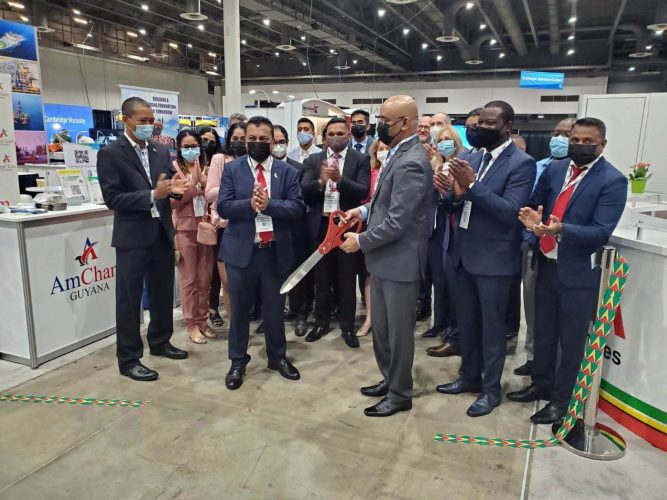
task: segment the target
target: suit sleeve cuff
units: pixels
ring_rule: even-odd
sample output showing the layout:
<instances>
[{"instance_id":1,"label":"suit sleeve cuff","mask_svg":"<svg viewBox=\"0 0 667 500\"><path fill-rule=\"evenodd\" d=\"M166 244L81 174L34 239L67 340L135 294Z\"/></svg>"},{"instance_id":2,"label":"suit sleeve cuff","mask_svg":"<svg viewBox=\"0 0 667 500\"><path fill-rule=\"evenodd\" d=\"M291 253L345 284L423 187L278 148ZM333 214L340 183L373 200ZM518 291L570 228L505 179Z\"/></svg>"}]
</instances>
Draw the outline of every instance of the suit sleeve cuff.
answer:
<instances>
[{"instance_id":1,"label":"suit sleeve cuff","mask_svg":"<svg viewBox=\"0 0 667 500\"><path fill-rule=\"evenodd\" d=\"M363 222L366 222L368 218L368 210L365 206L361 206L360 208L361 216ZM357 238L358 240L358 235Z\"/></svg>"}]
</instances>

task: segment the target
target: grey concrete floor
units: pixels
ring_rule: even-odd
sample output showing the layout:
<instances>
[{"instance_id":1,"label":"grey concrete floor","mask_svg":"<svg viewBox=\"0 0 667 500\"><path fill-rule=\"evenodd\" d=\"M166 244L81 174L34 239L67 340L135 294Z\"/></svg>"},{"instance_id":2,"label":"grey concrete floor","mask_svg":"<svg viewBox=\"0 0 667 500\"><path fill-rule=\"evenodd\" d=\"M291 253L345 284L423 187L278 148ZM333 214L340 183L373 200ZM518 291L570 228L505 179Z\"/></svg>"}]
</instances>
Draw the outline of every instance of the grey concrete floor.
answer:
<instances>
[{"instance_id":1,"label":"grey concrete floor","mask_svg":"<svg viewBox=\"0 0 667 500\"><path fill-rule=\"evenodd\" d=\"M435 384L455 379L461 358L438 359L426 357L425 348L436 343L418 336L429 325L420 323L416 334L415 379L416 394L413 410L385 419L368 419L362 409L376 401L359 395L358 387L379 381L370 337L363 338L361 349L349 350L336 331L315 344L306 344L288 329L288 354L302 373L302 380L291 383L267 368L262 335L252 335L250 353L253 357L243 387L234 393L224 388L224 377L228 369L226 335L201 347L187 342L179 321L173 343L191 351L187 361L171 361L146 355L143 362L161 372L159 382L137 383L118 375L111 338L88 348L89 355L42 370L39 376L3 393L148 400L147 406L133 409L0 402L0 499L43 499L266 498L277 499L324 498L375 498L514 499L523 496L556 498L561 490L569 498L597 498L596 490L588 491L590 462L559 449L535 451L528 461L527 451L436 443L431 438L438 432L527 439L531 431L528 418L534 409L529 405L503 404L490 416L470 420L464 413L474 396L441 396L434 391ZM644 444L633 464L656 476L660 488L661 455ZM507 358L504 391L520 387L523 381L509 372L525 359L521 353ZM28 369L21 367L9 369L1 363L0 380L18 380ZM663 490L644 486L643 498L649 498ZM561 471L574 478L567 489L558 486L564 479ZM613 489L614 474L610 474L606 487Z\"/></svg>"}]
</instances>

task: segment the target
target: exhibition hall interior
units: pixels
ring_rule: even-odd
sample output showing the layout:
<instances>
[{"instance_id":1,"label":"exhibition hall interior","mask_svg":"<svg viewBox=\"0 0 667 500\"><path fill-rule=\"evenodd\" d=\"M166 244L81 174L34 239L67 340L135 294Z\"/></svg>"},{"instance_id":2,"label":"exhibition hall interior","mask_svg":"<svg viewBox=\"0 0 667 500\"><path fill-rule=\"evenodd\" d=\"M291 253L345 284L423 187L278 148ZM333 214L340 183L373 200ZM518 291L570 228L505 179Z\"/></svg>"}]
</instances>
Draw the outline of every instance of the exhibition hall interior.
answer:
<instances>
[{"instance_id":1,"label":"exhibition hall interior","mask_svg":"<svg viewBox=\"0 0 667 500\"><path fill-rule=\"evenodd\" d=\"M667 490L667 312L667 0L0 0L0 499L462 499L466 500L661 499Z\"/></svg>"}]
</instances>

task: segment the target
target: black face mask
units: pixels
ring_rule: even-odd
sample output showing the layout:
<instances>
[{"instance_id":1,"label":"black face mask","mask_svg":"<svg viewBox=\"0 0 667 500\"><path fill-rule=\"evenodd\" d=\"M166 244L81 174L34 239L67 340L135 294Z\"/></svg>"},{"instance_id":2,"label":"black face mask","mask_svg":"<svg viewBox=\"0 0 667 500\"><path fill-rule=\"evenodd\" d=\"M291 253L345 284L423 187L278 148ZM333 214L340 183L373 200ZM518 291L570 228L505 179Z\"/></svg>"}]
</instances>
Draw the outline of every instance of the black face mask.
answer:
<instances>
[{"instance_id":1,"label":"black face mask","mask_svg":"<svg viewBox=\"0 0 667 500\"><path fill-rule=\"evenodd\" d=\"M477 127L470 127L466 129L466 138L468 142L473 148L478 149L482 147L479 141L479 135Z\"/></svg>"},{"instance_id":2,"label":"black face mask","mask_svg":"<svg viewBox=\"0 0 667 500\"><path fill-rule=\"evenodd\" d=\"M596 151L598 146L593 144L573 144L569 144L568 156L578 167L582 167L591 163L599 156Z\"/></svg>"},{"instance_id":3,"label":"black face mask","mask_svg":"<svg viewBox=\"0 0 667 500\"><path fill-rule=\"evenodd\" d=\"M208 142L203 142L203 146L204 146L207 157L210 161L211 157L216 154L216 148L217 144L215 142L211 141L206 141Z\"/></svg>"},{"instance_id":4,"label":"black face mask","mask_svg":"<svg viewBox=\"0 0 667 500\"><path fill-rule=\"evenodd\" d=\"M401 120L398 120L391 124L384 122L378 125L377 128L378 139L386 145L390 145L398 134L390 135L390 128Z\"/></svg>"},{"instance_id":5,"label":"black face mask","mask_svg":"<svg viewBox=\"0 0 667 500\"><path fill-rule=\"evenodd\" d=\"M480 146L488 150L492 149L494 147L501 141L502 137L502 130L482 127L477 127L478 141Z\"/></svg>"},{"instance_id":6,"label":"black face mask","mask_svg":"<svg viewBox=\"0 0 667 500\"><path fill-rule=\"evenodd\" d=\"M367 132L366 130L366 126L364 125L353 125L351 129L352 134L355 139L360 140L364 138Z\"/></svg>"},{"instance_id":7,"label":"black face mask","mask_svg":"<svg viewBox=\"0 0 667 500\"><path fill-rule=\"evenodd\" d=\"M234 141L230 143L230 148L233 155L238 158L247 154L246 144L242 141Z\"/></svg>"},{"instance_id":8,"label":"black face mask","mask_svg":"<svg viewBox=\"0 0 667 500\"><path fill-rule=\"evenodd\" d=\"M255 161L259 163L263 162L269 157L270 153L270 143L264 142L248 142L247 147L248 155Z\"/></svg>"}]
</instances>

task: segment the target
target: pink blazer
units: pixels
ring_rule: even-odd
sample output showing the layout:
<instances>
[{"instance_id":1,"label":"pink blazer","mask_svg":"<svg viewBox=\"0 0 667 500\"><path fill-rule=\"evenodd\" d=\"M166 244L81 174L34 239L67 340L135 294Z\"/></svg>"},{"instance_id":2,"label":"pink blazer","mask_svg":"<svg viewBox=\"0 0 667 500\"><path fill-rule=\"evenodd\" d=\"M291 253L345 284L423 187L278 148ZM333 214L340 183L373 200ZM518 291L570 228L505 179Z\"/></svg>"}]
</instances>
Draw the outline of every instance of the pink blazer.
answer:
<instances>
[{"instance_id":1,"label":"pink blazer","mask_svg":"<svg viewBox=\"0 0 667 500\"><path fill-rule=\"evenodd\" d=\"M205 192L206 199L211 205L210 212L213 220L211 221L218 227L227 227L227 219L221 219L217 212L217 204L220 185L225 163L233 161L234 157L229 157L219 153L213 156L211 160Z\"/></svg>"},{"instance_id":2,"label":"pink blazer","mask_svg":"<svg viewBox=\"0 0 667 500\"><path fill-rule=\"evenodd\" d=\"M173 218L175 230L180 231L194 231L198 230L198 225L201 221L203 217L195 217L194 212L193 198L200 195L204 195L203 189L198 192L195 185L190 185L183 195L181 199L171 199L171 204L173 211ZM183 175L179 165L174 161L174 167L180 176L184 176L188 181L192 181L192 174L187 174Z\"/></svg>"}]
</instances>

